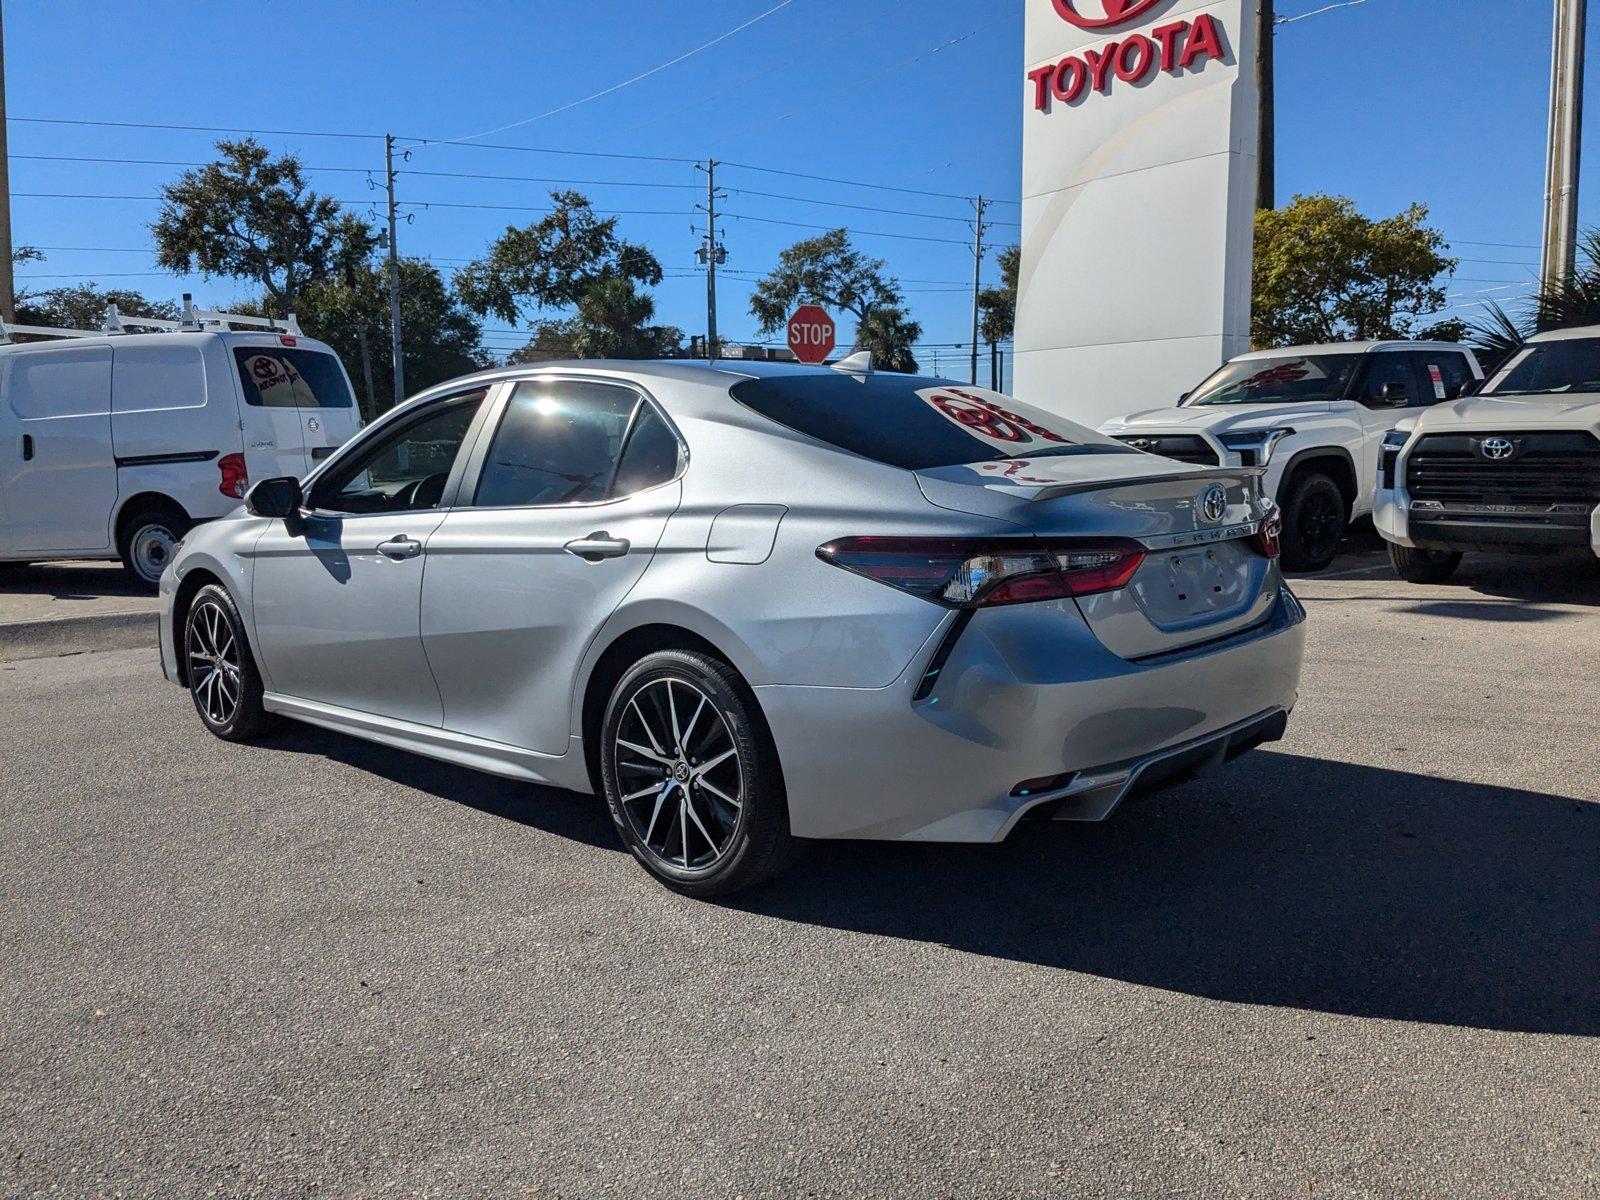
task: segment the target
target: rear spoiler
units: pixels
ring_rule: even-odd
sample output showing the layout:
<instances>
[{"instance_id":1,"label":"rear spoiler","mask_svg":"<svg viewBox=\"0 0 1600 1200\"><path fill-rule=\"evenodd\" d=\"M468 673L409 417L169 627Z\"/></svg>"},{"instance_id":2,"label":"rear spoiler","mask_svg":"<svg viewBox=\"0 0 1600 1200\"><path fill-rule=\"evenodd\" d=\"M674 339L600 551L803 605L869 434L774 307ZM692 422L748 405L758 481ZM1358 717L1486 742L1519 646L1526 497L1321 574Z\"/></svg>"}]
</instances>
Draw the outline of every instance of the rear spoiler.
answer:
<instances>
[{"instance_id":1,"label":"rear spoiler","mask_svg":"<svg viewBox=\"0 0 1600 1200\"><path fill-rule=\"evenodd\" d=\"M1061 484L1044 487L1032 497L1035 502L1089 492L1118 489L1145 484L1167 482L1203 482L1217 480L1235 481L1241 478L1258 478L1265 474L1266 467L1217 467L1176 474L1169 472L1137 476L1111 481L1094 481Z\"/></svg>"}]
</instances>

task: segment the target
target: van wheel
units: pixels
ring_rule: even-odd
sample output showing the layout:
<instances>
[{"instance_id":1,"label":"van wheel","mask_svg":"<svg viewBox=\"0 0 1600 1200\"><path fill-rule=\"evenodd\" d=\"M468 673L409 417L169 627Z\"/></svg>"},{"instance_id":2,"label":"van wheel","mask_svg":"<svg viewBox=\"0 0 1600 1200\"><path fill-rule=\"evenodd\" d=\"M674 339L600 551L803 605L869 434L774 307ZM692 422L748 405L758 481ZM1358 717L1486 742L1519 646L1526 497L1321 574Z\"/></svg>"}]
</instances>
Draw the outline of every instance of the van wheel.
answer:
<instances>
[{"instance_id":1,"label":"van wheel","mask_svg":"<svg viewBox=\"0 0 1600 1200\"><path fill-rule=\"evenodd\" d=\"M179 651L184 657L185 677L197 712L206 728L214 735L227 741L247 741L266 731L270 719L262 704L263 686L237 609L225 587L210 583L195 594L179 636Z\"/></svg>"},{"instance_id":2,"label":"van wheel","mask_svg":"<svg viewBox=\"0 0 1600 1200\"><path fill-rule=\"evenodd\" d=\"M730 666L698 652L664 650L647 655L626 672L614 688L602 723L601 770L606 803L622 838L641 865L670 889L695 897L725 896L769 877L787 866L795 851L777 754L747 686Z\"/></svg>"},{"instance_id":3,"label":"van wheel","mask_svg":"<svg viewBox=\"0 0 1600 1200\"><path fill-rule=\"evenodd\" d=\"M1405 581L1418 584L1437 584L1447 582L1460 565L1464 555L1460 552L1405 547L1389 542L1387 548L1389 560L1397 574Z\"/></svg>"},{"instance_id":4,"label":"van wheel","mask_svg":"<svg viewBox=\"0 0 1600 1200\"><path fill-rule=\"evenodd\" d=\"M1348 520L1348 512L1343 495L1334 480L1319 471L1309 470L1296 474L1285 490L1283 499L1282 564L1287 571L1318 571L1327 567L1335 557Z\"/></svg>"},{"instance_id":5,"label":"van wheel","mask_svg":"<svg viewBox=\"0 0 1600 1200\"><path fill-rule=\"evenodd\" d=\"M120 556L125 567L138 582L153 591L158 585L161 575L172 558L178 543L193 523L176 506L150 506L139 510L123 520L118 545Z\"/></svg>"}]
</instances>

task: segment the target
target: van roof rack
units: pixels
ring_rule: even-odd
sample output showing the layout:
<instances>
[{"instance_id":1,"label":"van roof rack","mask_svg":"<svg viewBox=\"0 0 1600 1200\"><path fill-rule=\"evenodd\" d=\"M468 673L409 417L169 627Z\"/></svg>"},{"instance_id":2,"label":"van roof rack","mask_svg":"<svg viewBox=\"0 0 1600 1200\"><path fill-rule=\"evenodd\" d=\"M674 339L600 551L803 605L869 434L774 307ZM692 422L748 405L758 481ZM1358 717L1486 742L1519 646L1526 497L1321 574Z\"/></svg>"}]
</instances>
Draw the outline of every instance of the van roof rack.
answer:
<instances>
[{"instance_id":1,"label":"van roof rack","mask_svg":"<svg viewBox=\"0 0 1600 1200\"><path fill-rule=\"evenodd\" d=\"M237 325L284 333L294 337L304 336L295 315L291 312L285 320L213 310L196 309L191 294L184 293L181 319L142 317L121 314L115 304L109 305L100 327L96 329L82 329L26 325L0 320L0 344L11 344L13 333L43 337L78 338L131 333L140 330L173 331L199 331L208 326L224 326Z\"/></svg>"}]
</instances>

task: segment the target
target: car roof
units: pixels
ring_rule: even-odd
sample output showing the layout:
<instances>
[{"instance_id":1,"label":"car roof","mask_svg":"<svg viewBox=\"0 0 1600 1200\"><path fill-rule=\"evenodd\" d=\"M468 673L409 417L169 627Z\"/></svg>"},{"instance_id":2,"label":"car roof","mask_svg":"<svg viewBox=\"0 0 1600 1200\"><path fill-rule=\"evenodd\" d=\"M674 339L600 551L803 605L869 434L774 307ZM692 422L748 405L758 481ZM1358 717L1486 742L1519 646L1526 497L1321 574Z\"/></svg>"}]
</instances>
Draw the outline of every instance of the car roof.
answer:
<instances>
[{"instance_id":1,"label":"car roof","mask_svg":"<svg viewBox=\"0 0 1600 1200\"><path fill-rule=\"evenodd\" d=\"M1540 343L1545 342L1600 337L1600 325L1588 325L1547 331L1535 334L1526 339L1526 343Z\"/></svg>"},{"instance_id":2,"label":"car roof","mask_svg":"<svg viewBox=\"0 0 1600 1200\"><path fill-rule=\"evenodd\" d=\"M583 373L643 381L654 379L727 387L739 379L810 376L830 378L837 374L831 366L733 359L703 360L672 359L658 360L557 359L539 362L495 367L455 378L419 394L432 394L476 383L487 384L507 379L527 377L545 372ZM922 386L937 386L946 381L929 377L876 372L918 382Z\"/></svg>"},{"instance_id":3,"label":"car roof","mask_svg":"<svg viewBox=\"0 0 1600 1200\"><path fill-rule=\"evenodd\" d=\"M1388 350L1445 349L1461 353L1467 352L1469 348L1458 343L1438 341L1394 340L1365 340L1290 346L1251 351L1234 357L1228 361L1246 361L1291 355L1332 354L1363 354Z\"/></svg>"},{"instance_id":4,"label":"car roof","mask_svg":"<svg viewBox=\"0 0 1600 1200\"><path fill-rule=\"evenodd\" d=\"M145 346L182 344L213 337L251 345L277 344L282 337L293 337L293 346L332 352L331 347L320 340L302 335L289 335L286 331L201 329L197 330L176 330L141 333L113 333L91 334L79 337L48 337L33 341L0 343L0 353L39 350L99 346Z\"/></svg>"}]
</instances>

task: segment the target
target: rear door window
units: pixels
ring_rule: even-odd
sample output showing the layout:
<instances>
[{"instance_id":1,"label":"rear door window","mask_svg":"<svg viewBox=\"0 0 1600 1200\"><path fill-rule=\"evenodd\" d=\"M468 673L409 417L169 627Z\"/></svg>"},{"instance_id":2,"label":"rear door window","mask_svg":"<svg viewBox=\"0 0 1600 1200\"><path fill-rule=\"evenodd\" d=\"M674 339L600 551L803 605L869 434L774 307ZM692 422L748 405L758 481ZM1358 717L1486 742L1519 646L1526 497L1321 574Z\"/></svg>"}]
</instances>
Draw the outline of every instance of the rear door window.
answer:
<instances>
[{"instance_id":1,"label":"rear door window","mask_svg":"<svg viewBox=\"0 0 1600 1200\"><path fill-rule=\"evenodd\" d=\"M640 396L626 387L570 380L551 379L520 382L508 403L483 465L473 503L483 507L550 506L597 502L607 498Z\"/></svg>"},{"instance_id":2,"label":"rear door window","mask_svg":"<svg viewBox=\"0 0 1600 1200\"><path fill-rule=\"evenodd\" d=\"M237 346L233 349L246 403L256 407L349 409L355 404L338 359L328 352L282 346Z\"/></svg>"},{"instance_id":3,"label":"rear door window","mask_svg":"<svg viewBox=\"0 0 1600 1200\"><path fill-rule=\"evenodd\" d=\"M1357 398L1364 405L1375 408L1386 407L1382 401L1383 390L1387 385L1392 392L1396 389L1403 389L1408 404L1416 404L1418 389L1405 354L1376 352L1368 355L1365 371Z\"/></svg>"},{"instance_id":4,"label":"rear door window","mask_svg":"<svg viewBox=\"0 0 1600 1200\"><path fill-rule=\"evenodd\" d=\"M1122 444L1082 426L987 389L935 384L926 379L896 375L853 376L832 372L780 375L742 381L730 390L737 402L784 426L854 454L911 471L997 460L1086 453L1136 453Z\"/></svg>"}]
</instances>

